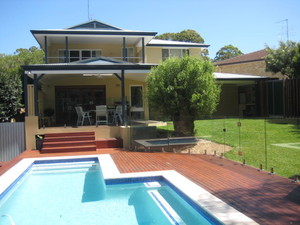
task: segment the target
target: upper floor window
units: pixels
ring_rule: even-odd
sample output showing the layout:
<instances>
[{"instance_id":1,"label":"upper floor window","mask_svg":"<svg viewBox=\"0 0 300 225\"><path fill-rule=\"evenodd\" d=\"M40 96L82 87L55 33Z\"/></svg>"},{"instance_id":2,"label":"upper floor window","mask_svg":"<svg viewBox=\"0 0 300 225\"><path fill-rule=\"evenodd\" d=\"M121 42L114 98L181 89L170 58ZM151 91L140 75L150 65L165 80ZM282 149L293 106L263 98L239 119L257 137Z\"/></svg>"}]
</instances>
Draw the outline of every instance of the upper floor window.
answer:
<instances>
[{"instance_id":1,"label":"upper floor window","mask_svg":"<svg viewBox=\"0 0 300 225\"><path fill-rule=\"evenodd\" d=\"M127 47L126 50L127 56L126 54L127 61L132 62L134 62L134 48L132 47ZM123 54L123 53L124 52L120 53Z\"/></svg>"},{"instance_id":2,"label":"upper floor window","mask_svg":"<svg viewBox=\"0 0 300 225\"><path fill-rule=\"evenodd\" d=\"M164 60L168 58L175 57L181 58L186 54L190 55L189 54L189 50L187 49L162 49L162 59Z\"/></svg>"},{"instance_id":3,"label":"upper floor window","mask_svg":"<svg viewBox=\"0 0 300 225\"><path fill-rule=\"evenodd\" d=\"M69 50L69 54L70 62L87 59L89 58L100 57L102 55L102 51L100 50ZM65 50L59 50L59 61L61 62L65 62L66 52Z\"/></svg>"}]
</instances>

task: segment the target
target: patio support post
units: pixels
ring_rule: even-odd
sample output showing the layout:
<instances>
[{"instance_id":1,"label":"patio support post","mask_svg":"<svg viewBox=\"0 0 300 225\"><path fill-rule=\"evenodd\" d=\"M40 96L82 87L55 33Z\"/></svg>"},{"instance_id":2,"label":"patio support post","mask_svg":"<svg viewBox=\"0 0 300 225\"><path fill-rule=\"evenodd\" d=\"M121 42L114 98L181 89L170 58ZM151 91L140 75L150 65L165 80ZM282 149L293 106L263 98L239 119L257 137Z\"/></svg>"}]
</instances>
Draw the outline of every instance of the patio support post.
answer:
<instances>
[{"instance_id":1,"label":"patio support post","mask_svg":"<svg viewBox=\"0 0 300 225\"><path fill-rule=\"evenodd\" d=\"M127 38L123 37L123 44L122 55L123 61L127 61L127 54L126 43L126 39Z\"/></svg>"},{"instance_id":2,"label":"patio support post","mask_svg":"<svg viewBox=\"0 0 300 225\"><path fill-rule=\"evenodd\" d=\"M69 43L67 35L65 38L65 63L69 63L70 62L69 49Z\"/></svg>"},{"instance_id":3,"label":"patio support post","mask_svg":"<svg viewBox=\"0 0 300 225\"><path fill-rule=\"evenodd\" d=\"M45 36L44 39L45 53L45 64L48 64L48 46L47 42L48 42L47 40L47 36Z\"/></svg>"},{"instance_id":4,"label":"patio support post","mask_svg":"<svg viewBox=\"0 0 300 225\"><path fill-rule=\"evenodd\" d=\"M144 40L144 36L142 39L142 63L145 63L145 51Z\"/></svg>"},{"instance_id":5,"label":"patio support post","mask_svg":"<svg viewBox=\"0 0 300 225\"><path fill-rule=\"evenodd\" d=\"M24 98L25 112L25 116L28 116L28 89L27 91L28 86L27 88L28 82L28 77L26 73L24 75L23 85L24 91Z\"/></svg>"},{"instance_id":6,"label":"patio support post","mask_svg":"<svg viewBox=\"0 0 300 225\"><path fill-rule=\"evenodd\" d=\"M34 74L34 100L35 112L35 116L38 116L39 112L38 114L39 111L38 104L38 79L37 74Z\"/></svg>"},{"instance_id":7,"label":"patio support post","mask_svg":"<svg viewBox=\"0 0 300 225\"><path fill-rule=\"evenodd\" d=\"M122 104L122 116L123 124L121 125L124 125L125 120L127 123L127 114L125 106L126 105L125 92L125 73L124 69L122 69L121 76L121 88Z\"/></svg>"}]
</instances>

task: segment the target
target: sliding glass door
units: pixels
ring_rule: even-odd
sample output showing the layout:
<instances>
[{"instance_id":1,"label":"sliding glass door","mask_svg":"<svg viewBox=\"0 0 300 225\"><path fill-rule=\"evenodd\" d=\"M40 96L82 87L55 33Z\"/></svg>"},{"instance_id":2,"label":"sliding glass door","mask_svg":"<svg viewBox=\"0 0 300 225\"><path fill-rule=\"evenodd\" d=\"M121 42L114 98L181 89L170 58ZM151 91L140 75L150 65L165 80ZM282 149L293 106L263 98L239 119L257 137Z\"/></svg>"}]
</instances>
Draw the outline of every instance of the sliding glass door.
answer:
<instances>
[{"instance_id":1,"label":"sliding glass door","mask_svg":"<svg viewBox=\"0 0 300 225\"><path fill-rule=\"evenodd\" d=\"M57 125L61 125L65 124L70 125L76 124L77 116L75 109L76 106L81 106L84 111L90 110L94 110L97 105L106 105L106 90L105 86L101 85L102 86L57 86L55 90L56 114L56 121Z\"/></svg>"}]
</instances>

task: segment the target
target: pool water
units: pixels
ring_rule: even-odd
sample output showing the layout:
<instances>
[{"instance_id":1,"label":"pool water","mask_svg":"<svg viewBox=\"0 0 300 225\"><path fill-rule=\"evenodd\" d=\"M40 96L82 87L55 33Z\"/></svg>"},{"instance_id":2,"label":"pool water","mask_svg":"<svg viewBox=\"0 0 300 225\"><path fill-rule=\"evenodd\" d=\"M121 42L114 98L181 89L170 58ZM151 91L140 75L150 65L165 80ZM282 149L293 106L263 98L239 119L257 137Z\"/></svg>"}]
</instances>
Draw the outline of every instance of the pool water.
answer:
<instances>
[{"instance_id":1,"label":"pool water","mask_svg":"<svg viewBox=\"0 0 300 225\"><path fill-rule=\"evenodd\" d=\"M86 225L99 224L120 224L124 225L145 224L165 225L170 224L220 224L219 222L205 213L201 213L178 195L176 191L163 181L145 180L137 182L137 179L133 182L113 180L108 180L106 185L103 178L99 164L97 160L87 160L79 162L42 163L36 162L30 169L0 200L0 225L12 224L33 225L73 224L71 225L82 224Z\"/></svg>"}]
</instances>

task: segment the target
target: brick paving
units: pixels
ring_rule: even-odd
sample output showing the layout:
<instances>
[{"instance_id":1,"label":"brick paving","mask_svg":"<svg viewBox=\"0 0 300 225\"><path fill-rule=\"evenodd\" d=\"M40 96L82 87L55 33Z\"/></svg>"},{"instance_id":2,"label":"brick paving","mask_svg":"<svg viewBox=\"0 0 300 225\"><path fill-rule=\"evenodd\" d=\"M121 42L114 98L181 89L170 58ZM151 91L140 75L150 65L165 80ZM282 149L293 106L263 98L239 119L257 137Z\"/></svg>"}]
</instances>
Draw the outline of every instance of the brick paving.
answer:
<instances>
[{"instance_id":1,"label":"brick paving","mask_svg":"<svg viewBox=\"0 0 300 225\"><path fill-rule=\"evenodd\" d=\"M285 178L275 175L270 175L266 172L258 171L257 169L239 164L239 163L217 157L205 155L196 155L150 152L132 152L119 149L97 149L97 151L69 153L41 154L37 151L27 151L22 154L10 162L4 163L0 169L0 175L23 158L34 157L60 156L71 155L98 154L110 154L115 162L121 173L166 170L175 170L207 190L230 205L248 216L260 224L277 224L281 225L288 224L300 224L300 183L292 183L290 179Z\"/></svg>"}]
</instances>

